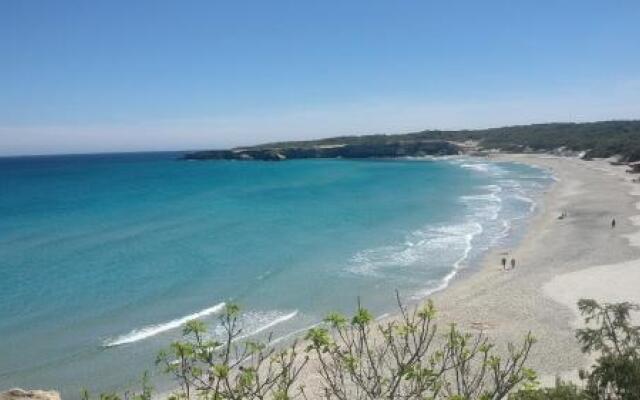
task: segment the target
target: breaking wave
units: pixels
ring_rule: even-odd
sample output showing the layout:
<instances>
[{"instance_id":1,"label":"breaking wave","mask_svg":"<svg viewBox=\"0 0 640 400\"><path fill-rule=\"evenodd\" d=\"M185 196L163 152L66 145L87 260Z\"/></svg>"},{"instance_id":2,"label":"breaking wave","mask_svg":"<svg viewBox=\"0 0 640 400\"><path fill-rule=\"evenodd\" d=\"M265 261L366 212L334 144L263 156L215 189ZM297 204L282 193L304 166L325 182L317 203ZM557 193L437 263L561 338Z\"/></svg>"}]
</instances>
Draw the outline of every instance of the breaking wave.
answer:
<instances>
[{"instance_id":1,"label":"breaking wave","mask_svg":"<svg viewBox=\"0 0 640 400\"><path fill-rule=\"evenodd\" d=\"M476 222L465 223L445 226L429 227L415 231L408 235L402 244L379 247L361 251L352 257L348 270L356 274L377 276L386 269L402 267L421 266L431 255L454 252L463 256L454 262L454 268L458 268L472 247L471 243L474 237L482 232L482 225Z\"/></svg>"},{"instance_id":2,"label":"breaking wave","mask_svg":"<svg viewBox=\"0 0 640 400\"><path fill-rule=\"evenodd\" d=\"M258 334L279 324L289 320L297 316L299 310L295 310L287 314L280 314L277 312L273 313L276 314L271 319L256 327L248 333L240 337L241 338L249 337Z\"/></svg>"},{"instance_id":3,"label":"breaking wave","mask_svg":"<svg viewBox=\"0 0 640 400\"><path fill-rule=\"evenodd\" d=\"M493 220L497 219L502 206L502 200L499 195L502 191L501 187L497 185L488 185L484 187L490 193L473 195L461 196L460 200L468 207L472 209L473 217L477 218Z\"/></svg>"},{"instance_id":4,"label":"breaking wave","mask_svg":"<svg viewBox=\"0 0 640 400\"><path fill-rule=\"evenodd\" d=\"M456 161L451 162L457 164L462 168L467 169L486 174L490 174L496 176L502 175L507 172L498 165L493 163L472 162L468 160L466 162Z\"/></svg>"},{"instance_id":5,"label":"breaking wave","mask_svg":"<svg viewBox=\"0 0 640 400\"><path fill-rule=\"evenodd\" d=\"M238 320L238 324L242 329L242 334L234 340L242 340L252 336L257 335L294 318L299 314L298 310L288 312L276 311L248 311L241 314ZM219 338L225 336L225 329L220 325L216 325L212 331L213 336Z\"/></svg>"},{"instance_id":6,"label":"breaking wave","mask_svg":"<svg viewBox=\"0 0 640 400\"><path fill-rule=\"evenodd\" d=\"M486 175L483 179L494 179L492 183L476 187L473 193L460 196L459 201L465 206L465 210L456 223L445 225L429 225L407 234L404 240L394 244L362 250L353 255L346 269L352 273L366 276L403 281L402 278L425 281L425 285L411 296L415 299L422 298L447 287L451 281L469 262L473 262L492 246L502 245L514 232L513 222L531 215L536 209L535 193L544 186L541 180L545 179L544 175L530 174L525 180L512 176L522 172L509 170L497 164L466 159L452 159L447 162Z\"/></svg>"},{"instance_id":7,"label":"breaking wave","mask_svg":"<svg viewBox=\"0 0 640 400\"><path fill-rule=\"evenodd\" d=\"M106 347L112 347L137 342L157 335L179 327L190 321L208 316L219 312L227 305L223 302L213 306L192 314L164 323L155 325L151 325L143 328L134 330L124 335L119 336L114 339L105 341L103 345Z\"/></svg>"}]
</instances>

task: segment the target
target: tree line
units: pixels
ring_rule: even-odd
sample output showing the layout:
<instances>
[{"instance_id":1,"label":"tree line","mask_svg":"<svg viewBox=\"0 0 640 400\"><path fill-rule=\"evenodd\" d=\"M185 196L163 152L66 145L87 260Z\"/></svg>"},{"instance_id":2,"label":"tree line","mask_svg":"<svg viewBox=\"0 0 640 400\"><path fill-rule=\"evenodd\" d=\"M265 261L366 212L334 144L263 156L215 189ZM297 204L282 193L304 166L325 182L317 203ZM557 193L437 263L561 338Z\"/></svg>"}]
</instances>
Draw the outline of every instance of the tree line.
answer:
<instances>
[{"instance_id":1,"label":"tree line","mask_svg":"<svg viewBox=\"0 0 640 400\"><path fill-rule=\"evenodd\" d=\"M576 152L584 152L586 158L597 158L617 155L621 156L621 161L631 162L640 160L640 121L636 120L606 121L584 123L552 123L511 126L490 129L449 131L441 130L428 130L405 134L383 134L352 136L342 136L317 140L270 143L244 149L279 149L294 148L303 149L319 146L346 145L379 145L395 143L406 143L434 140L444 140L456 142L471 140L478 142L480 147L486 149L496 149L510 152L537 151L542 152L551 151L561 148Z\"/></svg>"}]
</instances>

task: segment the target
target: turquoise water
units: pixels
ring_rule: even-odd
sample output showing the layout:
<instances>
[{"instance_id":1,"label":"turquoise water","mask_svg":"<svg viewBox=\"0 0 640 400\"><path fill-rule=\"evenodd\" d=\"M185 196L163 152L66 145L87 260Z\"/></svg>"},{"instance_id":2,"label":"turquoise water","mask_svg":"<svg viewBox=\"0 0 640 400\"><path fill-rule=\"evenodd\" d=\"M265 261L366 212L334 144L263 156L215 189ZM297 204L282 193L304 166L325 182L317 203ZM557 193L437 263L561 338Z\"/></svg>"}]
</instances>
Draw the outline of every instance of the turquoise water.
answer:
<instances>
[{"instance_id":1,"label":"turquoise water","mask_svg":"<svg viewBox=\"0 0 640 400\"><path fill-rule=\"evenodd\" d=\"M243 305L245 334L260 336L272 331L275 338L284 338L319 321L327 311L352 311L357 297L378 315L393 311L396 288L407 301L415 301L444 286L457 270L468 268L490 247L516 240L550 178L545 172L519 164L495 163L472 159L367 161L327 160L304 160L275 163L253 162L178 162L174 153L146 154L10 158L0 159L0 389L14 386L56 388L69 398L77 397L82 386L97 391L126 389L146 369L152 370L156 352L178 337L181 324L190 318L201 317L216 333L216 316L223 303L231 300Z\"/></svg>"}]
</instances>

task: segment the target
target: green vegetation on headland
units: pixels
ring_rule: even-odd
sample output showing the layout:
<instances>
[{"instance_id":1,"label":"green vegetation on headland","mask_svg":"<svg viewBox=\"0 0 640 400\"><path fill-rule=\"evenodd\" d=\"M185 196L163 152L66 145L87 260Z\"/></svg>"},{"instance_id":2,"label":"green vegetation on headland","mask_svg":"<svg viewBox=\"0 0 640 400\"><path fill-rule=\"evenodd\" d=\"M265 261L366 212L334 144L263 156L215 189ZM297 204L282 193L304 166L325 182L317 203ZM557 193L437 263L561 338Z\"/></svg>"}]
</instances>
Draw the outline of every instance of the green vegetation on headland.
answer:
<instances>
[{"instance_id":1,"label":"green vegetation on headland","mask_svg":"<svg viewBox=\"0 0 640 400\"><path fill-rule=\"evenodd\" d=\"M215 150L191 152L185 155L185 159L205 160L209 159L278 160L304 158L359 158L446 155L458 154L470 151L483 151L498 150L508 152L538 152L581 153L585 159L618 156L622 162L631 162L640 160L640 120L633 121L607 121L587 123L554 123L514 126L477 130L444 131L434 130L403 134L388 135L380 134L376 135L346 136L307 141L295 141L271 143L228 150Z\"/></svg>"},{"instance_id":2,"label":"green vegetation on headland","mask_svg":"<svg viewBox=\"0 0 640 400\"><path fill-rule=\"evenodd\" d=\"M581 385L557 381L554 388L540 388L535 371L526 367L527 359L535 340L529 333L519 345L509 345L507 351L499 351L482 332L473 334L461 332L454 324L440 332L436 324L436 311L431 301L411 311L398 301L400 316L388 322L376 322L370 312L359 305L351 318L335 313L328 315L322 323L308 330L303 340L279 349L268 343L245 340L239 321L239 307L229 304L219 319L225 335L217 340L208 335L204 323L195 320L187 323L183 331L184 341L175 342L158 356L157 364L175 379L178 387L171 399L242 400L274 399L279 400L300 399L375 400L381 399L518 400L640 400L640 327L630 325L630 312L639 310L638 306L628 303L600 304L593 300L579 300L578 307L585 320L585 327L576 331L576 336L584 352L595 355L595 362L589 371L580 371ZM142 393L124 397L139 400L152 400L152 391L145 374ZM120 400L116 394L102 394L100 400ZM90 396L85 392L82 399L89 400Z\"/></svg>"}]
</instances>

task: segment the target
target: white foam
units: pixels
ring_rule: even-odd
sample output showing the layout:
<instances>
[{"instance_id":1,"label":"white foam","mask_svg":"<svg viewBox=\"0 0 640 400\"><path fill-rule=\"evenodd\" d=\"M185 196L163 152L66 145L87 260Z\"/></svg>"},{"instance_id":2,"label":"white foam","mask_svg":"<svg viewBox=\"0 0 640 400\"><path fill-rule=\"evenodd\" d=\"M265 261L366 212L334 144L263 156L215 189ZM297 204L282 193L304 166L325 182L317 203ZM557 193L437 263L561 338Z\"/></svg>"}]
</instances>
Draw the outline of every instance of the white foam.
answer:
<instances>
[{"instance_id":1,"label":"white foam","mask_svg":"<svg viewBox=\"0 0 640 400\"><path fill-rule=\"evenodd\" d=\"M308 330L324 324L326 323L322 321L307 326L303 328L295 330L284 335L271 340L270 344L273 345L284 341L290 338L298 335L302 333L306 333ZM375 318L375 321L379 321L383 320L391 315L390 313L383 313Z\"/></svg>"},{"instance_id":2,"label":"white foam","mask_svg":"<svg viewBox=\"0 0 640 400\"><path fill-rule=\"evenodd\" d=\"M539 176L532 174L521 177L517 176L520 172L508 170L492 162L461 158L448 160L451 164L497 178L493 184L480 187L476 193L459 197L459 201L465 205L464 222L447 226L427 226L407 235L403 243L363 250L353 255L347 270L356 274L395 279L400 274L406 275L407 271L398 271L398 268L408 267L419 276L426 276L426 288L413 297L422 298L447 287L460 270L465 268L469 258L497 244L512 232L512 220L525 218L535 210L536 206L533 195L542 185L536 181L541 178L548 178L547 174ZM425 269L425 264L429 267L433 266L446 274L444 277L429 281L428 273ZM529 213L519 208L513 209L515 201L529 204ZM504 206L507 212L502 213ZM486 235L481 234L486 230Z\"/></svg>"},{"instance_id":3,"label":"white foam","mask_svg":"<svg viewBox=\"0 0 640 400\"><path fill-rule=\"evenodd\" d=\"M237 337L235 340L242 340L252 336L256 335L277 325L287 321L297 316L299 312L298 309L288 313L273 310L275 311L270 311L263 312L251 311L242 313L238 321L238 325L241 326L244 333ZM218 325L214 327L212 333L214 337L222 337L226 336L224 326Z\"/></svg>"},{"instance_id":4,"label":"white foam","mask_svg":"<svg viewBox=\"0 0 640 400\"><path fill-rule=\"evenodd\" d=\"M471 164L467 163L463 164L460 164L460 167L480 172L489 172L490 168L490 164L475 163Z\"/></svg>"},{"instance_id":5,"label":"white foam","mask_svg":"<svg viewBox=\"0 0 640 400\"><path fill-rule=\"evenodd\" d=\"M441 226L429 226L413 232L407 236L402 244L378 247L361 251L352 257L348 270L352 273L371 276L378 276L386 270L414 266L422 267L427 260L435 254L445 254L454 251L459 251L466 256L469 252L472 238L483 231L479 222L466 222L464 223Z\"/></svg>"},{"instance_id":6,"label":"white foam","mask_svg":"<svg viewBox=\"0 0 640 400\"><path fill-rule=\"evenodd\" d=\"M488 189L489 193L483 194L461 196L460 199L465 204L473 209L475 214L474 217L487 219L490 220L496 220L502 207L502 200L498 194L502 192L502 188L497 185L488 185L483 188Z\"/></svg>"},{"instance_id":7,"label":"white foam","mask_svg":"<svg viewBox=\"0 0 640 400\"><path fill-rule=\"evenodd\" d=\"M390 313L384 313L375 318L376 321L380 321L390 316Z\"/></svg>"},{"instance_id":8,"label":"white foam","mask_svg":"<svg viewBox=\"0 0 640 400\"><path fill-rule=\"evenodd\" d=\"M323 322L320 322L313 324L306 327L288 333L284 335L272 340L269 344L274 345L283 341L291 337L298 335L311 329L322 324L323 324Z\"/></svg>"},{"instance_id":9,"label":"white foam","mask_svg":"<svg viewBox=\"0 0 640 400\"><path fill-rule=\"evenodd\" d=\"M529 197L525 196L521 194L515 194L513 197L518 200L529 204L529 212L532 213L535 211L536 206L536 202L532 199Z\"/></svg>"},{"instance_id":10,"label":"white foam","mask_svg":"<svg viewBox=\"0 0 640 400\"><path fill-rule=\"evenodd\" d=\"M257 280L263 280L272 274L272 270L266 270L266 271L256 277Z\"/></svg>"},{"instance_id":11,"label":"white foam","mask_svg":"<svg viewBox=\"0 0 640 400\"><path fill-rule=\"evenodd\" d=\"M157 335L170 330L180 327L190 321L208 316L217 313L223 309L227 305L223 302L213 306L192 314L161 324L152 325L139 329L134 330L126 334L111 340L106 341L103 345L106 347L112 347L137 342Z\"/></svg>"},{"instance_id":12,"label":"white foam","mask_svg":"<svg viewBox=\"0 0 640 400\"><path fill-rule=\"evenodd\" d=\"M503 219L502 222L503 225L503 229L500 234L500 237L506 237L512 228L512 225L510 221L506 219Z\"/></svg>"},{"instance_id":13,"label":"white foam","mask_svg":"<svg viewBox=\"0 0 640 400\"><path fill-rule=\"evenodd\" d=\"M245 337L252 336L271 328L279 324L289 320L293 318L298 314L298 310L294 310L293 312L277 317L263 325L260 326L244 336Z\"/></svg>"},{"instance_id":14,"label":"white foam","mask_svg":"<svg viewBox=\"0 0 640 400\"><path fill-rule=\"evenodd\" d=\"M473 238L477 235L482 233L483 231L482 225L478 223L474 223L476 230L465 235L465 241L466 245L463 254L453 263L453 268L445 277L441 279L439 285L434 288L428 288L411 297L415 299L422 298L430 295L447 287L452 279L456 276L460 269L464 268L466 262L473 247L472 244Z\"/></svg>"},{"instance_id":15,"label":"white foam","mask_svg":"<svg viewBox=\"0 0 640 400\"><path fill-rule=\"evenodd\" d=\"M458 164L461 168L472 170L479 173L495 175L503 175L506 171L498 165L493 163L472 162L468 161L464 163Z\"/></svg>"}]
</instances>

